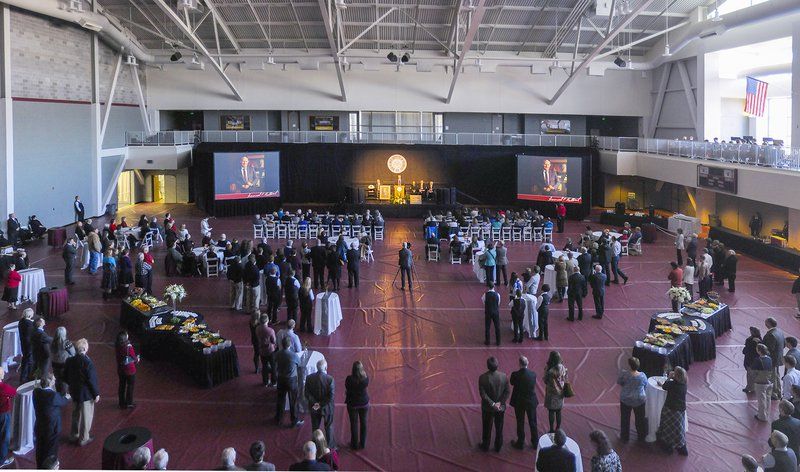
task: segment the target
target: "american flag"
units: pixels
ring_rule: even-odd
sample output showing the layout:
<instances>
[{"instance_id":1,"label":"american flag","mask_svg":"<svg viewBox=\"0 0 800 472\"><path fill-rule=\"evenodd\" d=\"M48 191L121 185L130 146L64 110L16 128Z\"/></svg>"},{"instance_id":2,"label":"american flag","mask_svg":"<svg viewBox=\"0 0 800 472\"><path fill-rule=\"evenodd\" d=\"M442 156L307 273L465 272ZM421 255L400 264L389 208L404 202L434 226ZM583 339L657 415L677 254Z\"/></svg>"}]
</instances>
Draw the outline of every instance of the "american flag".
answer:
<instances>
[{"instance_id":1,"label":"american flag","mask_svg":"<svg viewBox=\"0 0 800 472\"><path fill-rule=\"evenodd\" d=\"M768 83L749 77L747 77L746 94L746 102L744 112L753 116L762 117L764 114L767 95Z\"/></svg>"}]
</instances>

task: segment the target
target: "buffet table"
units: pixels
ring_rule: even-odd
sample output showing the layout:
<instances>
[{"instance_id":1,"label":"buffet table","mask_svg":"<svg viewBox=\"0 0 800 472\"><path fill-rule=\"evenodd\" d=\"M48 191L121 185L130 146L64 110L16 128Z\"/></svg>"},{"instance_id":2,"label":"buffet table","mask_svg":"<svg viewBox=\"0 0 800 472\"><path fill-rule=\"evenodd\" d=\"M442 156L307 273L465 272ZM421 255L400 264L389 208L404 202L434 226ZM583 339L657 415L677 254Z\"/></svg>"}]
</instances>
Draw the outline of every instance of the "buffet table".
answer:
<instances>
[{"instance_id":1,"label":"buffet table","mask_svg":"<svg viewBox=\"0 0 800 472\"><path fill-rule=\"evenodd\" d=\"M18 298L20 301L27 300L35 304L38 300L39 289L46 287L44 270L37 268L31 268L18 271L22 278L19 288Z\"/></svg>"},{"instance_id":2,"label":"buffet table","mask_svg":"<svg viewBox=\"0 0 800 472\"><path fill-rule=\"evenodd\" d=\"M716 354L715 331L712 325L708 322L701 319L693 319L693 317L683 316L677 316L677 313L660 313L652 315L648 331L653 332L658 324L657 319L666 317L672 323L696 327L697 331L687 331L691 344L693 361L706 361L716 359Z\"/></svg>"},{"instance_id":3,"label":"buffet table","mask_svg":"<svg viewBox=\"0 0 800 472\"><path fill-rule=\"evenodd\" d=\"M660 425L660 418L662 409L666 399L666 392L658 384L658 382L664 382L667 378L663 376L652 376L648 378L646 389L646 396L645 413L648 420L648 433L644 441L652 443L656 441L656 434ZM685 430L688 431L688 411L685 417Z\"/></svg>"},{"instance_id":4,"label":"buffet table","mask_svg":"<svg viewBox=\"0 0 800 472\"><path fill-rule=\"evenodd\" d=\"M322 292L317 295L315 302L314 325L314 335L331 335L338 327L342 319L342 312L338 294L331 292Z\"/></svg>"},{"instance_id":5,"label":"buffet table","mask_svg":"<svg viewBox=\"0 0 800 472\"><path fill-rule=\"evenodd\" d=\"M702 228L698 218L688 216L680 214L676 214L668 218L668 230L671 232L677 232L677 229L682 229L685 235L695 234L699 234Z\"/></svg>"},{"instance_id":6,"label":"buffet table","mask_svg":"<svg viewBox=\"0 0 800 472\"><path fill-rule=\"evenodd\" d=\"M718 308L710 315L702 314L685 306L681 311L685 318L703 320L708 323L713 327L717 337L732 329L732 325L729 306L721 303Z\"/></svg>"},{"instance_id":7,"label":"buffet table","mask_svg":"<svg viewBox=\"0 0 800 472\"><path fill-rule=\"evenodd\" d=\"M691 344L688 335L682 334L676 338L673 346L661 348L658 351L647 348L642 341L637 341L632 353L632 356L640 359L640 371L644 372L649 377L663 374L668 364L672 368L680 366L687 370L693 361L693 356Z\"/></svg>"},{"instance_id":8,"label":"buffet table","mask_svg":"<svg viewBox=\"0 0 800 472\"><path fill-rule=\"evenodd\" d=\"M213 347L205 347L201 344L193 341L189 334L181 334L177 328L170 330L159 330L151 326L154 316L167 320L172 319L176 313L165 307L153 310L154 314L145 313L123 300L120 315L120 325L139 338L142 356L150 360L169 360L178 365L185 371L202 387L212 387L239 376L238 357L235 345L228 341ZM202 324L203 318L198 314L191 314L197 320L197 324ZM177 315L178 319L187 317L182 315Z\"/></svg>"},{"instance_id":9,"label":"buffet table","mask_svg":"<svg viewBox=\"0 0 800 472\"><path fill-rule=\"evenodd\" d=\"M575 472L583 472L582 458L579 446L572 438L567 437L565 447L575 455ZM541 436L538 441L538 446L536 452L536 458L538 462L538 453L544 448L549 447L553 445L552 434L548 433Z\"/></svg>"}]
</instances>

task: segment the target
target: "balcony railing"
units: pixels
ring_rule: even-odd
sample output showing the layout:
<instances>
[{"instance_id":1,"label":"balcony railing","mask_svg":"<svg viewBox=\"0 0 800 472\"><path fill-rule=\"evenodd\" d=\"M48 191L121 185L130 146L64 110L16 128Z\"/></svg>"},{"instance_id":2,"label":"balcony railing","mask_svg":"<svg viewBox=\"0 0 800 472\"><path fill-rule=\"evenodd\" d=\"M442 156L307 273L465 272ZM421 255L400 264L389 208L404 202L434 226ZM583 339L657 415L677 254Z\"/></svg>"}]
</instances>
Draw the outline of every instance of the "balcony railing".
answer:
<instances>
[{"instance_id":1,"label":"balcony railing","mask_svg":"<svg viewBox=\"0 0 800 472\"><path fill-rule=\"evenodd\" d=\"M482 133L387 132L297 131L163 131L150 136L140 132L126 132L126 140L129 146L191 145L203 142L280 143L373 143L398 144L483 145L587 147L594 143L601 149L617 151L642 152L650 154L725 162L800 171L800 148L729 143L716 143L628 137L610 137L600 136Z\"/></svg>"}]
</instances>

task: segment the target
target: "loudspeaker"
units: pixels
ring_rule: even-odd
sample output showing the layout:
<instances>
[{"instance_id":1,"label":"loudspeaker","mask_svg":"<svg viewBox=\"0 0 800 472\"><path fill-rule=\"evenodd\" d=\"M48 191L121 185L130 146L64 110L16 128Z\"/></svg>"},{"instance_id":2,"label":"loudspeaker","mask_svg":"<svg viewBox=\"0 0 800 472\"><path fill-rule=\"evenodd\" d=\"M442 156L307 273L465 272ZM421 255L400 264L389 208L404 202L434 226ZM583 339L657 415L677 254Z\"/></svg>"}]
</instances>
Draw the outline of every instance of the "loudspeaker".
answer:
<instances>
[{"instance_id":1,"label":"loudspeaker","mask_svg":"<svg viewBox=\"0 0 800 472\"><path fill-rule=\"evenodd\" d=\"M450 190L450 200L449 204L454 205L457 203L457 191L456 187L451 187Z\"/></svg>"},{"instance_id":2,"label":"loudspeaker","mask_svg":"<svg viewBox=\"0 0 800 472\"><path fill-rule=\"evenodd\" d=\"M366 192L364 188L363 187L359 187L355 190L357 190L356 195L357 195L356 199L356 203L361 205L365 204L366 198Z\"/></svg>"}]
</instances>

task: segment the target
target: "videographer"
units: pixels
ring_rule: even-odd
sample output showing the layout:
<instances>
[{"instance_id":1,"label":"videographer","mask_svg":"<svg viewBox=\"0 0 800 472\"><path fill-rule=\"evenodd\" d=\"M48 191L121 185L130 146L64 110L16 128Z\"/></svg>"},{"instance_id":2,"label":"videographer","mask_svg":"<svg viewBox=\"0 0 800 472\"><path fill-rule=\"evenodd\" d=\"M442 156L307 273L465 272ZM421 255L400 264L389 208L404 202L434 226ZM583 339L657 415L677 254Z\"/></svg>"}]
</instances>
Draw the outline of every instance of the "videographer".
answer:
<instances>
[{"instance_id":1,"label":"videographer","mask_svg":"<svg viewBox=\"0 0 800 472\"><path fill-rule=\"evenodd\" d=\"M413 255L410 249L411 245L410 241L402 243L402 248L399 252L399 269L401 273L401 290L405 290L406 276L408 279L409 290L412 290L412 281L411 272L413 265Z\"/></svg>"}]
</instances>

